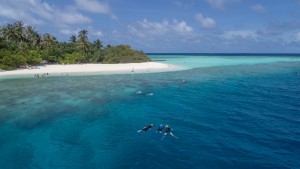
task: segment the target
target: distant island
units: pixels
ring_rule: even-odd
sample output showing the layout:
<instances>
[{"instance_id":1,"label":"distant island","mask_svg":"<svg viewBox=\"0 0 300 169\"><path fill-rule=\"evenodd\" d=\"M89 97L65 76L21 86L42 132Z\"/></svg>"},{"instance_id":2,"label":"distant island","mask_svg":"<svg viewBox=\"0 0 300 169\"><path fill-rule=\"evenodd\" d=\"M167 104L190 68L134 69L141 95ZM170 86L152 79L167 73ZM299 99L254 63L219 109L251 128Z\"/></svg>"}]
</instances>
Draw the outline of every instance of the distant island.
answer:
<instances>
[{"instance_id":1,"label":"distant island","mask_svg":"<svg viewBox=\"0 0 300 169\"><path fill-rule=\"evenodd\" d=\"M128 45L122 45L116 46L108 45L103 47L102 41L98 39L92 42L88 38L88 31L84 29L78 32L78 36L74 35L70 36L69 42L59 42L54 36L49 33L41 34L38 33L32 25L25 26L21 20L14 23L3 25L0 30L0 70L13 70L22 67L45 64L67 64L90 63L103 63L107 64L126 63L138 63L151 61L149 57L141 51L134 50Z\"/></svg>"}]
</instances>

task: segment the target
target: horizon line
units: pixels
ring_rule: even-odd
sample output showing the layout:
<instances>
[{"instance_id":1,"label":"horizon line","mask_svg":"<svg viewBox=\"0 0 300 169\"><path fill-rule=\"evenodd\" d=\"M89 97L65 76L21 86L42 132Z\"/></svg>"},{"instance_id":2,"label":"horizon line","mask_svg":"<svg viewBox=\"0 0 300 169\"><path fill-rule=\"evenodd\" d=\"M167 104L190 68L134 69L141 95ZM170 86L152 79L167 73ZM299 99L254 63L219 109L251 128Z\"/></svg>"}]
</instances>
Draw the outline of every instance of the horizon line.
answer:
<instances>
[{"instance_id":1,"label":"horizon line","mask_svg":"<svg viewBox=\"0 0 300 169\"><path fill-rule=\"evenodd\" d=\"M200 53L194 52L190 53L192 52L145 52L145 54L154 55L174 55L178 54L193 55L284 55L282 54L287 55L299 55L300 57L300 53L256 53L252 52L246 53L248 52L244 53L246 52L241 53L237 52L233 53L225 52L219 52L221 53L217 52L212 53L204 52Z\"/></svg>"}]
</instances>

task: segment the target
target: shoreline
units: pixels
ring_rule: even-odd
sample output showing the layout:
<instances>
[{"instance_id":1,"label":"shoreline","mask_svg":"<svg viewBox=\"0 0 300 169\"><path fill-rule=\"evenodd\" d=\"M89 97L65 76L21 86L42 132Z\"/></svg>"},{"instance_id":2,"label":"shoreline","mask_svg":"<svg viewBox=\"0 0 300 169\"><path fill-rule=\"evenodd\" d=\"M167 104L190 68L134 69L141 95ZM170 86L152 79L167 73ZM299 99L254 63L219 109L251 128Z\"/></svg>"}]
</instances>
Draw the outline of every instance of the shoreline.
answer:
<instances>
[{"instance_id":1,"label":"shoreline","mask_svg":"<svg viewBox=\"0 0 300 169\"><path fill-rule=\"evenodd\" d=\"M72 75L77 74L75 75L92 74L120 74L141 73L146 73L161 72L174 71L179 70L179 66L162 63L154 62L143 62L141 63L132 63L110 64L79 64L57 65L53 65L39 66L39 68L31 69L20 69L8 71L0 72L0 78L5 77L3 78L16 77L34 77L35 74L39 74L42 75L46 73L50 75Z\"/></svg>"}]
</instances>

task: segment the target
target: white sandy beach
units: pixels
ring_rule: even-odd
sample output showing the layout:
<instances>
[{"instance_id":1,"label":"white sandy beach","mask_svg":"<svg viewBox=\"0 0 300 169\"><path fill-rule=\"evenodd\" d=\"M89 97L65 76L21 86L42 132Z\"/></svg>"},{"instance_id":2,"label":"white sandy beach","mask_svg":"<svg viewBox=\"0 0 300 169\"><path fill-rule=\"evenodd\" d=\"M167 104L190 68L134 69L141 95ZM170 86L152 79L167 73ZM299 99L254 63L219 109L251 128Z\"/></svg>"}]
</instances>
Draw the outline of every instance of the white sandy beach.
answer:
<instances>
[{"instance_id":1,"label":"white sandy beach","mask_svg":"<svg viewBox=\"0 0 300 169\"><path fill-rule=\"evenodd\" d=\"M85 64L55 65L39 66L39 68L37 69L22 69L14 70L10 71L0 72L0 76L21 75L27 75L42 74L46 73L53 74L58 74L87 73L106 73L110 74L115 72L118 73L126 73L137 72L168 71L174 69L174 65L170 65L161 63L153 62L146 62L142 63L137 63L115 64Z\"/></svg>"}]
</instances>

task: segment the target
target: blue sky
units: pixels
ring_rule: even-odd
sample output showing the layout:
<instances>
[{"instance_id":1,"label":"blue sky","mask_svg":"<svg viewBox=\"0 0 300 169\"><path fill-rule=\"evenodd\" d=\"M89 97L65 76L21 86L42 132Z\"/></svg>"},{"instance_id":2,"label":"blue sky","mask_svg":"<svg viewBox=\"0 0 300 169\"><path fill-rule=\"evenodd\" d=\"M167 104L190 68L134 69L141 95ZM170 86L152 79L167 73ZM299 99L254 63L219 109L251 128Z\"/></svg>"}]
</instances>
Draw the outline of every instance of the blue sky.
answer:
<instances>
[{"instance_id":1,"label":"blue sky","mask_svg":"<svg viewBox=\"0 0 300 169\"><path fill-rule=\"evenodd\" d=\"M60 41L67 41L72 34L76 34L80 29L87 29L91 40L99 39L103 41L105 45L110 44L114 45L123 44L131 45L133 48L147 52L207 52L211 53L242 52L246 53L251 52L275 53L279 52L292 53L300 53L300 0L0 0L0 23L1 25L18 20L22 20L25 24L32 25L41 33L49 32L56 36Z\"/></svg>"}]
</instances>

